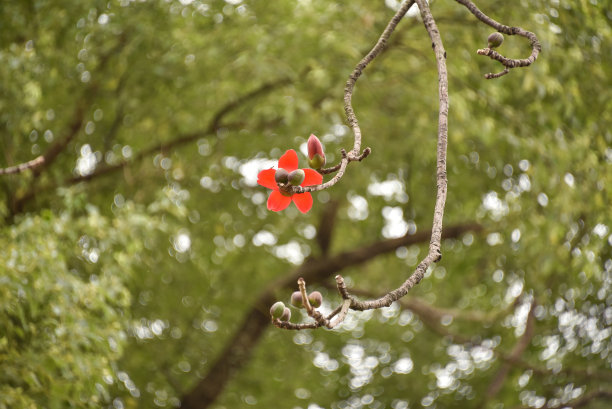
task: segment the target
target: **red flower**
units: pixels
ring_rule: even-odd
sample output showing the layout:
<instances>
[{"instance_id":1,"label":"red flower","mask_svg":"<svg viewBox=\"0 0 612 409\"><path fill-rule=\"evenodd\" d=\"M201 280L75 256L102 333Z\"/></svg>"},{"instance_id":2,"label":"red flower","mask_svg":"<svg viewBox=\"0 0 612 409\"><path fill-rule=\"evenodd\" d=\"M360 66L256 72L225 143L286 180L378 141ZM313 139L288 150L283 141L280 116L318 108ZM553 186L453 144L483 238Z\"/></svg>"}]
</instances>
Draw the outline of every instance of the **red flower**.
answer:
<instances>
[{"instance_id":1,"label":"red flower","mask_svg":"<svg viewBox=\"0 0 612 409\"><path fill-rule=\"evenodd\" d=\"M312 208L313 200L311 193L307 192L299 194L293 194L280 191L275 178L276 169L270 168L259 172L258 177L258 184L272 190L267 202L267 209L275 212L283 210L293 201L302 213L306 213ZM285 169L288 173L298 169L298 157L296 152L292 149L286 151L279 160L277 168ZM305 177L300 186L308 186L321 184L323 179L322 175L311 169L303 169Z\"/></svg>"}]
</instances>

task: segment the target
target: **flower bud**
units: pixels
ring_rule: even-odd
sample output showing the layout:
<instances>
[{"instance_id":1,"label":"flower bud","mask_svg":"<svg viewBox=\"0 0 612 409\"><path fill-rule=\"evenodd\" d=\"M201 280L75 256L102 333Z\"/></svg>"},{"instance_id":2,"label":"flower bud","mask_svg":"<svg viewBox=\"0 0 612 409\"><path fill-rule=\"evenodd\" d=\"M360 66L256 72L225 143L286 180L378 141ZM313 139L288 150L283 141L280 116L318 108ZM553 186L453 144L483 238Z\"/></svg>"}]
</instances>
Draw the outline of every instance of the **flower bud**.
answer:
<instances>
[{"instance_id":1,"label":"flower bud","mask_svg":"<svg viewBox=\"0 0 612 409\"><path fill-rule=\"evenodd\" d=\"M494 32L488 36L488 47L491 48L496 48L500 46L503 42L504 38L502 34L498 32Z\"/></svg>"},{"instance_id":2,"label":"flower bud","mask_svg":"<svg viewBox=\"0 0 612 409\"><path fill-rule=\"evenodd\" d=\"M281 318L283 315L286 307L285 306L283 302L279 301L275 303L274 303L270 309L270 313L273 319L274 318Z\"/></svg>"},{"instance_id":3,"label":"flower bud","mask_svg":"<svg viewBox=\"0 0 612 409\"><path fill-rule=\"evenodd\" d=\"M291 185L296 186L298 186L304 181L305 177L305 172L301 169L296 169L288 174L288 181Z\"/></svg>"},{"instance_id":4,"label":"flower bud","mask_svg":"<svg viewBox=\"0 0 612 409\"><path fill-rule=\"evenodd\" d=\"M307 296L312 307L317 308L321 306L322 302L322 296L320 292L316 291L312 292Z\"/></svg>"},{"instance_id":5,"label":"flower bud","mask_svg":"<svg viewBox=\"0 0 612 409\"><path fill-rule=\"evenodd\" d=\"M289 174L285 169L281 168L280 168L276 170L275 176L275 180L277 183L281 183L286 184L288 181L288 174Z\"/></svg>"},{"instance_id":6,"label":"flower bud","mask_svg":"<svg viewBox=\"0 0 612 409\"><path fill-rule=\"evenodd\" d=\"M298 308L303 308L302 297L302 296L300 291L296 291L292 293L291 298L291 305Z\"/></svg>"},{"instance_id":7,"label":"flower bud","mask_svg":"<svg viewBox=\"0 0 612 409\"><path fill-rule=\"evenodd\" d=\"M282 315L280 318L281 321L289 321L291 317L291 312L289 308L285 307Z\"/></svg>"},{"instance_id":8,"label":"flower bud","mask_svg":"<svg viewBox=\"0 0 612 409\"><path fill-rule=\"evenodd\" d=\"M323 147L319 139L312 133L308 139L307 146L309 162L309 166L314 169L320 169L325 165L326 161L325 155L323 151Z\"/></svg>"}]
</instances>

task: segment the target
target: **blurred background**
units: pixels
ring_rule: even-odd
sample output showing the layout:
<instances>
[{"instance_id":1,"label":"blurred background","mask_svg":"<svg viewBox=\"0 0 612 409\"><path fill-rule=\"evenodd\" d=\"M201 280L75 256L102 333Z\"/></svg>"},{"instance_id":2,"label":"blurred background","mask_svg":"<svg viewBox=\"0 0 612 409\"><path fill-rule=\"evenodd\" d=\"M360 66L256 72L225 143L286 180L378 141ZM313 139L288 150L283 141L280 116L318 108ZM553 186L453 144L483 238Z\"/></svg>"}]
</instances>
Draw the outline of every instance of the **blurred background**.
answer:
<instances>
[{"instance_id":1,"label":"blurred background","mask_svg":"<svg viewBox=\"0 0 612 409\"><path fill-rule=\"evenodd\" d=\"M477 5L495 20L535 32L543 45L538 62L496 80L484 80L484 73L501 71L501 64L475 54L493 30L476 20L464 7L453 1L431 1L447 53L450 89L448 181L443 258L401 302L377 311L351 312L340 329L292 332L272 327L268 310L276 299L287 303L298 276L324 295L323 312L340 304L333 277L341 271L352 291L367 299L400 286L427 252L435 198L435 155L438 101L437 74L430 40L415 9L401 21L385 52L370 65L356 85L353 104L371 155L361 163L351 163L341 183L314 195L314 208L304 216L293 206L278 214L266 210L268 190L256 184L258 171L273 166L286 149L295 149L306 168L305 143L311 132L322 138L329 165L338 163L340 148L352 148L352 135L346 124L342 102L344 83L358 61L368 52L400 4L396 1L115 0L32 0L0 2L0 168L9 168L44 155L45 163L20 173L0 175L0 409L9 408L467 408L608 408L612 397L612 197L612 5L610 1L526 0L511 2L480 0ZM499 52L514 58L525 58L532 52L526 39L507 36ZM293 323L309 320L293 308Z\"/></svg>"}]
</instances>

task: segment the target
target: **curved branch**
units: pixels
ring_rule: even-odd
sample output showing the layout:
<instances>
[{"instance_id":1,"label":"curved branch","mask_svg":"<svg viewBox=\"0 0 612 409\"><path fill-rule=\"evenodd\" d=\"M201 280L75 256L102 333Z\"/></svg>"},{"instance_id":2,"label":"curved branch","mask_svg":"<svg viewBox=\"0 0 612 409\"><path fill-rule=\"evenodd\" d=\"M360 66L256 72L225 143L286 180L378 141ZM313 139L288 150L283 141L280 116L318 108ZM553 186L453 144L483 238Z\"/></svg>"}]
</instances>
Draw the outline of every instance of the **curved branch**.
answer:
<instances>
[{"instance_id":1,"label":"curved branch","mask_svg":"<svg viewBox=\"0 0 612 409\"><path fill-rule=\"evenodd\" d=\"M490 73L485 75L486 79L498 78L508 73L511 68L521 67L525 67L534 63L541 51L541 45L538 40L536 35L519 27L511 27L502 24L489 17L476 7L477 6L469 0L455 0L459 3L463 5L477 18L484 23L494 28L500 32L509 35L518 35L529 39L532 50L531 55L525 59L511 59L504 56L490 48L480 49L476 52L480 55L488 56L492 59L499 61L505 68L502 72L494 74Z\"/></svg>"},{"instance_id":2,"label":"curved branch","mask_svg":"<svg viewBox=\"0 0 612 409\"><path fill-rule=\"evenodd\" d=\"M280 278L270 283L262 292L246 313L242 322L236 329L233 336L226 343L226 347L209 369L206 375L188 392L184 394L181 403L181 409L203 409L209 407L221 393L225 386L239 369L248 362L251 352L257 344L270 322L269 306L275 301L275 295L279 289L293 289L296 281L300 276L311 283L318 283L341 270L357 265L363 264L380 255L395 251L398 247L412 245L424 242L430 237L431 232L423 231L412 235L408 235L398 238L379 241L350 251L346 251L333 256L309 260L293 271L279 276ZM475 223L470 223L444 228L443 238L456 238L469 231L481 231L483 227ZM341 308L338 308L327 317L332 317L340 313ZM317 327L314 322L312 328Z\"/></svg>"},{"instance_id":3,"label":"curved branch","mask_svg":"<svg viewBox=\"0 0 612 409\"><path fill-rule=\"evenodd\" d=\"M420 10L423 21L431 39L437 63L439 88L438 90L439 98L438 134L437 151L437 189L430 243L428 254L419 264L410 277L398 288L389 292L379 299L367 301L360 301L351 296L351 308L355 310L363 310L374 309L388 306L408 293L408 291L420 282L424 276L427 269L431 264L441 259L441 244L442 224L447 192L446 158L448 127L448 84L446 64L446 55L438 29L425 0L416 0Z\"/></svg>"},{"instance_id":4,"label":"curved branch","mask_svg":"<svg viewBox=\"0 0 612 409\"><path fill-rule=\"evenodd\" d=\"M361 153L361 131L351 103L355 84L365 68L386 48L388 40L398 24L410 8L415 2L414 0L407 0L398 10L395 15L391 19L375 45L356 66L346 82L344 93L344 106L347 120L353 131L354 137L354 145L352 150L348 153L343 149L341 150L342 158L340 163L333 167L321 170L321 173L325 174L337 172L335 176L330 180L324 184L303 187L297 186L291 188L292 193L299 193L319 191L326 189L336 184L343 176L349 162L360 161L367 157L372 150L368 147Z\"/></svg>"},{"instance_id":5,"label":"curved branch","mask_svg":"<svg viewBox=\"0 0 612 409\"><path fill-rule=\"evenodd\" d=\"M385 47L390 36L393 32L400 21L415 1L411 0L405 2L398 10L390 21L378 40L376 44L372 49L357 65L349 77L345 86L344 97L344 104L346 116L349 124L352 127L354 135L354 146L352 152L352 156L359 156L361 144L361 131L351 103L354 86L357 80L369 63L373 61L377 56Z\"/></svg>"}]
</instances>

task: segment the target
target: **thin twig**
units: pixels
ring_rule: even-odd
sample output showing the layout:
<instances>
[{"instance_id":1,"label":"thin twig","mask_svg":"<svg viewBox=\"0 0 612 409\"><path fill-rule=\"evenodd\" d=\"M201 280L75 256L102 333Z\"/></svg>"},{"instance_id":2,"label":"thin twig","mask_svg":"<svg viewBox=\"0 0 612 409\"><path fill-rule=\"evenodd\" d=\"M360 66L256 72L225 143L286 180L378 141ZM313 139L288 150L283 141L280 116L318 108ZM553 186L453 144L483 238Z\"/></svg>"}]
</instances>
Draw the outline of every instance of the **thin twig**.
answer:
<instances>
[{"instance_id":1,"label":"thin twig","mask_svg":"<svg viewBox=\"0 0 612 409\"><path fill-rule=\"evenodd\" d=\"M27 162L13 166L5 168L0 168L0 175L13 174L20 173L26 170L35 168L43 164L45 160L44 156L41 155L36 158Z\"/></svg>"},{"instance_id":2,"label":"thin twig","mask_svg":"<svg viewBox=\"0 0 612 409\"><path fill-rule=\"evenodd\" d=\"M508 73L511 68L521 67L525 67L534 63L541 51L541 45L538 40L536 35L519 27L512 27L504 25L487 16L473 3L469 0L455 0L459 3L463 5L477 18L484 23L494 28L501 33L509 35L518 35L529 39L532 50L531 55L525 59L513 59L507 58L490 48L480 49L476 52L480 55L488 56L492 59L499 61L505 68L503 71L495 74L491 73L485 75L485 79L491 79L498 78Z\"/></svg>"},{"instance_id":3,"label":"thin twig","mask_svg":"<svg viewBox=\"0 0 612 409\"><path fill-rule=\"evenodd\" d=\"M362 310L374 309L388 306L405 295L412 288L422 280L428 267L441 259L442 224L447 192L446 157L448 128L448 84L446 64L446 55L438 29L425 0L416 0L420 10L423 21L432 42L437 63L439 88L439 105L437 155L437 190L430 244L428 254L419 264L411 276L398 288L375 300L365 301L360 301L352 297L351 309Z\"/></svg>"},{"instance_id":4,"label":"thin twig","mask_svg":"<svg viewBox=\"0 0 612 409\"><path fill-rule=\"evenodd\" d=\"M442 224L447 192L446 157L448 129L448 84L446 64L446 55L438 29L425 0L416 0L420 10L424 25L431 39L437 63L439 88L439 105L437 155L437 190L432 229L428 254L419 264L410 277L398 288L375 300L361 301L350 295L341 276L337 276L338 289L344 300L351 300L350 308L356 310L366 310L387 307L407 294L409 290L419 283L423 278L428 267L441 259ZM354 83L365 67L384 47L389 36L401 18L412 4L412 1L407 1L396 14L388 25L376 46L358 65L347 84L346 93L349 97L347 101L347 115L355 133L355 147L351 154L357 155L360 144L360 131L350 104L350 97ZM341 177L348 163L347 155L343 150L343 158L337 175L330 182L312 188L323 188ZM299 279L300 289L304 295L303 278ZM290 329L301 329L300 324L292 324ZM337 320L334 325L338 325L341 321Z\"/></svg>"},{"instance_id":5,"label":"thin twig","mask_svg":"<svg viewBox=\"0 0 612 409\"><path fill-rule=\"evenodd\" d=\"M291 189L293 193L299 193L319 191L326 189L336 184L343 176L349 162L360 161L367 157L372 150L368 147L361 152L362 133L351 103L355 84L365 68L384 50L391 35L399 23L410 7L414 4L414 0L407 0L399 9L389 22L385 29L374 46L362 60L357 64L346 83L344 93L344 106L347 120L353 131L354 137L354 142L353 149L348 153L344 150L341 151L342 157L341 162L333 167L324 169L320 173L326 174L337 172L333 178L323 184L303 187L301 186L295 186Z\"/></svg>"}]
</instances>

